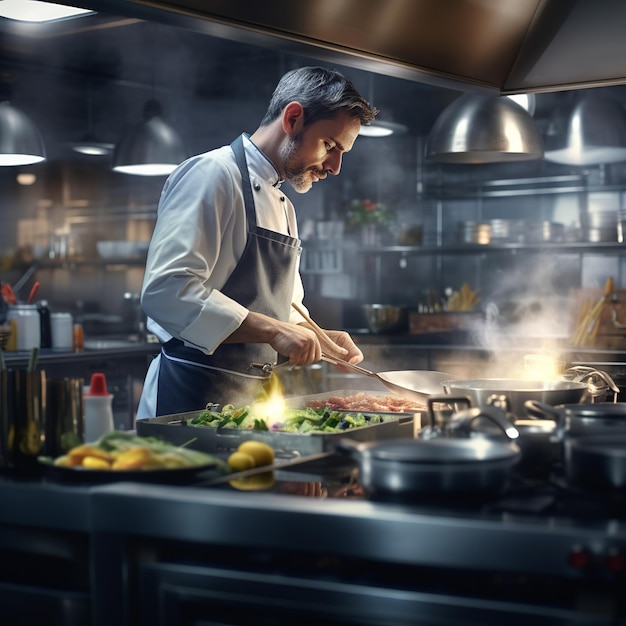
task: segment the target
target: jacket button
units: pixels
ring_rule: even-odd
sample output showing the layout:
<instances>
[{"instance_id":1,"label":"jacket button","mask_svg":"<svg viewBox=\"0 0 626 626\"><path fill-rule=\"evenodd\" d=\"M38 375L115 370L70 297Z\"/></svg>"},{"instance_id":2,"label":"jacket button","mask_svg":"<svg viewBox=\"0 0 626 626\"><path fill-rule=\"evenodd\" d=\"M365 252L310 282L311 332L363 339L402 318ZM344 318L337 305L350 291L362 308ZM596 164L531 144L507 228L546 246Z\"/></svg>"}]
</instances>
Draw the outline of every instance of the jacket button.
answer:
<instances>
[{"instance_id":1,"label":"jacket button","mask_svg":"<svg viewBox=\"0 0 626 626\"><path fill-rule=\"evenodd\" d=\"M260 191L261 187L262 186L258 183L254 183L253 187L255 191Z\"/></svg>"},{"instance_id":2,"label":"jacket button","mask_svg":"<svg viewBox=\"0 0 626 626\"><path fill-rule=\"evenodd\" d=\"M285 198L283 195L281 198L280 196L280 201L283 202L285 202Z\"/></svg>"}]
</instances>

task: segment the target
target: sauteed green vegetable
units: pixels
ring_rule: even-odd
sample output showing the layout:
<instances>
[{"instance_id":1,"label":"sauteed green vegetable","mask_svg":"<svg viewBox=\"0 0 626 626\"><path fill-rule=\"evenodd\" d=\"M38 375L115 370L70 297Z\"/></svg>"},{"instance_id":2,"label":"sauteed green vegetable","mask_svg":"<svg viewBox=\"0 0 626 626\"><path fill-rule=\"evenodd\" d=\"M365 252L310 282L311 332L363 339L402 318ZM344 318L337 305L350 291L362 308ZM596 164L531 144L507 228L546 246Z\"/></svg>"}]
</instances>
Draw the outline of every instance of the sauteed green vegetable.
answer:
<instances>
[{"instance_id":1,"label":"sauteed green vegetable","mask_svg":"<svg viewBox=\"0 0 626 626\"><path fill-rule=\"evenodd\" d=\"M190 426L207 426L219 428L234 428L248 430L268 430L299 433L318 432L333 432L380 423L389 420L398 419L394 416L386 417L378 414L348 413L326 409L315 409L311 408L297 409L285 408L279 419L273 420L255 415L254 406L236 408L232 405L225 405L220 411L212 410L204 411L187 422Z\"/></svg>"}]
</instances>

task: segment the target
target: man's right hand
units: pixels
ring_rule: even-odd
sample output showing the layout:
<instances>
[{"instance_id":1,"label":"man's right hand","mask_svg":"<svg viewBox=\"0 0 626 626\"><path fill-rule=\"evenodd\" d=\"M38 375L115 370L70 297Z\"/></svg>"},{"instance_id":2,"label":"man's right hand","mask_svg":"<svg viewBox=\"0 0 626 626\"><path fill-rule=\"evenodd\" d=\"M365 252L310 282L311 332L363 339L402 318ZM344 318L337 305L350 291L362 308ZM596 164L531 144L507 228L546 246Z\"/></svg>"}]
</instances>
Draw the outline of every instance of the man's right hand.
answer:
<instances>
[{"instance_id":1,"label":"man's right hand","mask_svg":"<svg viewBox=\"0 0 626 626\"><path fill-rule=\"evenodd\" d=\"M320 361L322 352L319 340L311 330L301 325L297 325L287 322L282 322L259 313L250 311L238 329L233 332L224 343L266 343L283 356L288 358L290 365L305 365Z\"/></svg>"}]
</instances>

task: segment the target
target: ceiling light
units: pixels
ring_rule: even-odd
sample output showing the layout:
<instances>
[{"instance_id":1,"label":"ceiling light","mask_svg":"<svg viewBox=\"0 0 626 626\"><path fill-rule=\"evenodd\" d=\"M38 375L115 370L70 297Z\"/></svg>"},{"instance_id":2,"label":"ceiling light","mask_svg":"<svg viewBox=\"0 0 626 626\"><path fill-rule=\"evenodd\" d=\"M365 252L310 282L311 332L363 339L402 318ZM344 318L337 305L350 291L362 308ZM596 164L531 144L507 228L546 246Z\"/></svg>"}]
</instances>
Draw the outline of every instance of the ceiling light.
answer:
<instances>
[{"instance_id":1,"label":"ceiling light","mask_svg":"<svg viewBox=\"0 0 626 626\"><path fill-rule=\"evenodd\" d=\"M397 123L380 120L375 120L368 125L362 125L358 135L370 137L385 137L394 134L403 134L407 132L407 127Z\"/></svg>"},{"instance_id":2,"label":"ceiling light","mask_svg":"<svg viewBox=\"0 0 626 626\"><path fill-rule=\"evenodd\" d=\"M426 143L425 155L429 160L447 163L464 163L473 164L531 160L541 158L543 154L543 140L532 118L524 109L509 98L496 95L465 94L454 101L439 115L430 133Z\"/></svg>"},{"instance_id":3,"label":"ceiling light","mask_svg":"<svg viewBox=\"0 0 626 626\"><path fill-rule=\"evenodd\" d=\"M23 186L28 186L32 185L36 182L37 178L35 174L30 172L22 172L17 175L16 179L18 183Z\"/></svg>"},{"instance_id":4,"label":"ceiling light","mask_svg":"<svg viewBox=\"0 0 626 626\"><path fill-rule=\"evenodd\" d=\"M159 176L168 175L188 156L177 132L164 122L161 116L162 109L159 103L153 99L146 103L144 110L144 121L136 127L116 145L113 160L113 170L122 173L149 176Z\"/></svg>"},{"instance_id":5,"label":"ceiling light","mask_svg":"<svg viewBox=\"0 0 626 626\"><path fill-rule=\"evenodd\" d=\"M80 140L72 145L72 150L78 153L91 156L104 156L110 154L113 150L115 146L111 143L102 142L93 135L91 134L87 134Z\"/></svg>"},{"instance_id":6,"label":"ceiling light","mask_svg":"<svg viewBox=\"0 0 626 626\"><path fill-rule=\"evenodd\" d=\"M38 23L56 21L82 16L95 13L94 11L75 7L33 0L0 0L0 17L4 17L13 20Z\"/></svg>"},{"instance_id":7,"label":"ceiling light","mask_svg":"<svg viewBox=\"0 0 626 626\"><path fill-rule=\"evenodd\" d=\"M94 156L102 156L109 155L113 150L115 146L111 143L107 143L102 141L96 137L93 131L94 123L94 114L93 110L94 106L91 86L88 86L87 93L87 131L80 140L70 144L72 150L83 155Z\"/></svg>"},{"instance_id":8,"label":"ceiling light","mask_svg":"<svg viewBox=\"0 0 626 626\"><path fill-rule=\"evenodd\" d=\"M581 166L619 162L626 160L626 120L623 108L614 100L606 96L589 92L583 95L576 95L566 107L558 109L552 118L546 132L546 145L545 160L568 165Z\"/></svg>"},{"instance_id":9,"label":"ceiling light","mask_svg":"<svg viewBox=\"0 0 626 626\"><path fill-rule=\"evenodd\" d=\"M12 166L34 164L45 160L46 156L42 137L35 125L26 115L7 102L1 102L0 107L0 166Z\"/></svg>"}]
</instances>

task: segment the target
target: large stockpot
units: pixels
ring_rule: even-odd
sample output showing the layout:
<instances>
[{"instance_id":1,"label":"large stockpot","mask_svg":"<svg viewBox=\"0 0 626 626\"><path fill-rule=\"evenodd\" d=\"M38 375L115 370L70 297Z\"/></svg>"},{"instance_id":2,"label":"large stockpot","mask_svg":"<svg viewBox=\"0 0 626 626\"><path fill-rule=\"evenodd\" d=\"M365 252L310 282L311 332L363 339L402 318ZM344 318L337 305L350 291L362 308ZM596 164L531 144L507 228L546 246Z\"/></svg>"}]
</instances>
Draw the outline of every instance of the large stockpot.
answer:
<instances>
[{"instance_id":1,"label":"large stockpot","mask_svg":"<svg viewBox=\"0 0 626 626\"><path fill-rule=\"evenodd\" d=\"M348 454L358 462L360 482L366 491L375 496L399 496L405 498L449 499L452 495L460 500L495 496L501 493L508 484L514 467L520 457L520 450L514 443L481 438L470 438L462 439L441 437L432 439L403 439L360 443L347 439L342 440L337 447L337 451Z\"/></svg>"},{"instance_id":2,"label":"large stockpot","mask_svg":"<svg viewBox=\"0 0 626 626\"><path fill-rule=\"evenodd\" d=\"M463 395L469 397L474 405L480 406L489 405L493 396L506 396L511 412L517 417L522 417L526 415L524 405L526 401L534 400L553 405L560 404L568 404L580 402L588 388L586 383L577 381L559 380L535 380L488 378L486 379L448 380L441 383L445 393L456 396Z\"/></svg>"}]
</instances>

